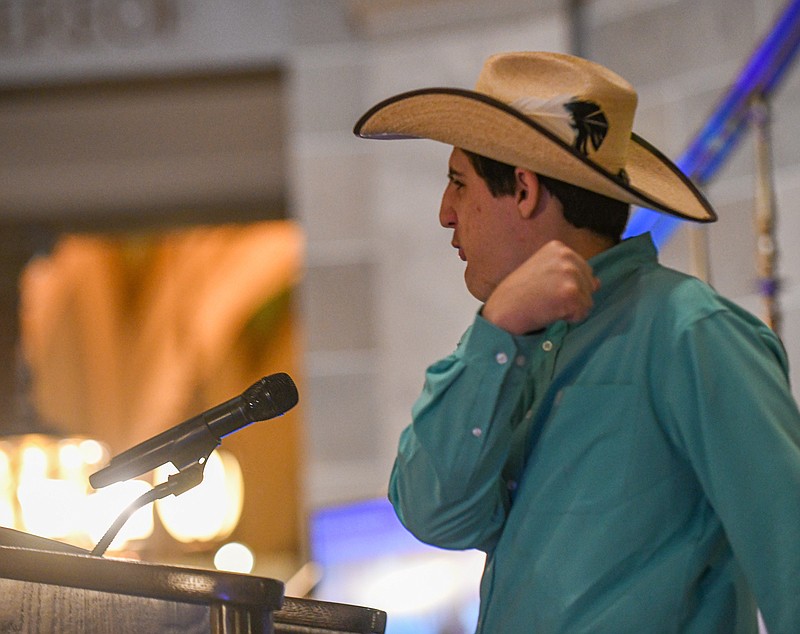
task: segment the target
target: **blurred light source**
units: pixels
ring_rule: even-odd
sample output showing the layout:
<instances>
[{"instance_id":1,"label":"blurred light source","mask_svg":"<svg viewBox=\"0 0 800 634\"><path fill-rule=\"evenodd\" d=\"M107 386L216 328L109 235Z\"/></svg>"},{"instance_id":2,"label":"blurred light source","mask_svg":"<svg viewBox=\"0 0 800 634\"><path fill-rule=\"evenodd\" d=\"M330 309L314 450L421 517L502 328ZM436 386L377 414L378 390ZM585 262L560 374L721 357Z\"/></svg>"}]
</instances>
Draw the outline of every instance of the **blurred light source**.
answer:
<instances>
[{"instance_id":1,"label":"blurred light source","mask_svg":"<svg viewBox=\"0 0 800 634\"><path fill-rule=\"evenodd\" d=\"M232 454L224 450L216 449L209 457L204 469L204 478L201 484L179 496L169 496L156 502L158 515L167 531L173 538L184 543L213 541L226 538L232 533L241 515L244 494L242 473L238 462ZM171 463L158 468L155 473L156 484L166 481L169 475L177 472Z\"/></svg>"},{"instance_id":2,"label":"blurred light source","mask_svg":"<svg viewBox=\"0 0 800 634\"><path fill-rule=\"evenodd\" d=\"M90 546L90 520L86 505L91 497L88 476L108 458L108 450L100 442L84 437L67 438L43 434L27 434L5 437L0 442L0 524L50 539L58 539L83 547Z\"/></svg>"},{"instance_id":3,"label":"blurred light source","mask_svg":"<svg viewBox=\"0 0 800 634\"><path fill-rule=\"evenodd\" d=\"M252 551L246 546L237 542L232 542L226 544L219 548L214 557L214 565L217 570L249 574L253 569L255 561Z\"/></svg>"},{"instance_id":4,"label":"blurred light source","mask_svg":"<svg viewBox=\"0 0 800 634\"><path fill-rule=\"evenodd\" d=\"M360 589L364 605L376 605L390 613L401 615L406 614L424 614L433 611L443 605L457 605L465 593L465 583L480 578L484 562L484 554L474 551L463 553L463 558L453 558L450 553L445 551L438 555L423 554L395 559L388 559L375 566L370 580L365 580Z\"/></svg>"},{"instance_id":5,"label":"blurred light source","mask_svg":"<svg viewBox=\"0 0 800 634\"><path fill-rule=\"evenodd\" d=\"M108 529L125 509L139 497L151 489L151 485L143 480L134 479L115 483L97 491L87 498L85 508L87 531L94 545L100 541ZM147 505L135 512L125 523L109 546L111 551L124 549L130 542L146 539L152 535L154 528L153 506Z\"/></svg>"},{"instance_id":6,"label":"blurred light source","mask_svg":"<svg viewBox=\"0 0 800 634\"><path fill-rule=\"evenodd\" d=\"M42 434L28 434L0 438L0 524L24 532L86 548L95 546L121 513L133 502L153 486L139 479L116 483L96 491L89 485L88 476L109 461L109 451L103 444L85 437L66 438ZM171 496L157 502L155 507L166 530L175 539L182 542L205 542L223 539L230 535L238 522L243 507L243 478L238 462L230 452L218 450L211 454L204 469L204 480L200 485L178 497ZM148 539L154 532L154 506L148 505L135 512L122 527L108 550L118 551L129 546L130 542ZM155 470L155 480L158 484L177 471L170 463Z\"/></svg>"}]
</instances>

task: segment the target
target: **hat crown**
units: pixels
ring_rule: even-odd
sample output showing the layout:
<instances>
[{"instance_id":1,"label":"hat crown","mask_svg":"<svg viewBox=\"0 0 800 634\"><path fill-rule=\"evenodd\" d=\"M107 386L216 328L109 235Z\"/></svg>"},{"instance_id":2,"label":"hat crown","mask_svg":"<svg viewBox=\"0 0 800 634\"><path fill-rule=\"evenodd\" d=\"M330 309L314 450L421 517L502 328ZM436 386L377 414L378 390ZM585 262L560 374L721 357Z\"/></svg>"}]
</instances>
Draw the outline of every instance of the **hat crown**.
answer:
<instances>
[{"instance_id":1,"label":"hat crown","mask_svg":"<svg viewBox=\"0 0 800 634\"><path fill-rule=\"evenodd\" d=\"M635 111L638 99L635 90L627 81L608 69L590 61L564 54L519 52L494 55L485 62L474 89L518 110L561 138L613 174L618 174L626 165Z\"/></svg>"}]
</instances>

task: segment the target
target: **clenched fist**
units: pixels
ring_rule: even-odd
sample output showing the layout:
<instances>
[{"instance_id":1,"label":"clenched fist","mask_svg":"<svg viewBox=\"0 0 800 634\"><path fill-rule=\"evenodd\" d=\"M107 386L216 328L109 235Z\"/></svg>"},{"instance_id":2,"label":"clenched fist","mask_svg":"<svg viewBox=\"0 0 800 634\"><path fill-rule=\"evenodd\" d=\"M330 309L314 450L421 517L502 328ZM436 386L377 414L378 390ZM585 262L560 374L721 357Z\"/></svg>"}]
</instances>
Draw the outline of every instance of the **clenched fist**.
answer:
<instances>
[{"instance_id":1,"label":"clenched fist","mask_svg":"<svg viewBox=\"0 0 800 634\"><path fill-rule=\"evenodd\" d=\"M499 283L485 303L482 313L484 318L512 334L519 335L541 329L559 320L578 322L587 317L593 305L592 295L599 287L599 279L595 277L587 261L577 253L559 241L552 241L546 244Z\"/></svg>"}]
</instances>

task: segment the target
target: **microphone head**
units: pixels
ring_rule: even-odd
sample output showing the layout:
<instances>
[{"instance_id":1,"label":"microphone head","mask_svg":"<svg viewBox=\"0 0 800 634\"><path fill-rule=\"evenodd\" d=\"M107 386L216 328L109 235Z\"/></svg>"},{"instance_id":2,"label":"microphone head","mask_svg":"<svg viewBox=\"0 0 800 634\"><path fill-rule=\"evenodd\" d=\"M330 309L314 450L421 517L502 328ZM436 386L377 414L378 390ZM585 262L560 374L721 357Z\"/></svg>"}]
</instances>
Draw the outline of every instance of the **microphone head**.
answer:
<instances>
[{"instance_id":1,"label":"microphone head","mask_svg":"<svg viewBox=\"0 0 800 634\"><path fill-rule=\"evenodd\" d=\"M296 386L290 376L285 373L277 373L261 379L246 390L242 395L245 405L245 413L250 423L264 420L283 414L298 403L298 392Z\"/></svg>"}]
</instances>

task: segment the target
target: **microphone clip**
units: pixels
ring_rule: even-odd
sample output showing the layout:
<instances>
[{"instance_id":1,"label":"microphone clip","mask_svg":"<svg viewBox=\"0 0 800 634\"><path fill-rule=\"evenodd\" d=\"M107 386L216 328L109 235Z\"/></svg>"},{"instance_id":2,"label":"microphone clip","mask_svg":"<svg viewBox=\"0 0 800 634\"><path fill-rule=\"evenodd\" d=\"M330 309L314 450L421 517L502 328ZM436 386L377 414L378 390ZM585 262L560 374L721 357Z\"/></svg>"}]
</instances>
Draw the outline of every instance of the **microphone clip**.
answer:
<instances>
[{"instance_id":1,"label":"microphone clip","mask_svg":"<svg viewBox=\"0 0 800 634\"><path fill-rule=\"evenodd\" d=\"M221 439L215 436L207 425L191 427L185 434L173 441L170 452L170 461L180 473L197 465L204 466L211 453L221 444ZM202 467L200 480L202 481Z\"/></svg>"}]
</instances>

